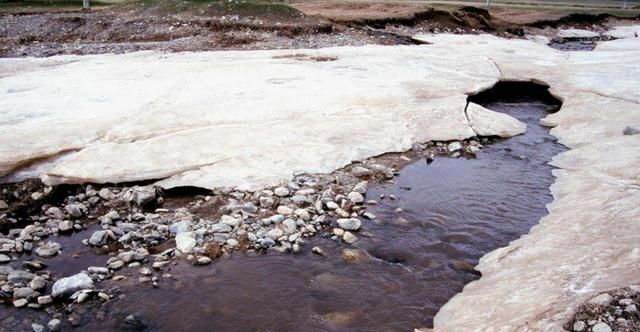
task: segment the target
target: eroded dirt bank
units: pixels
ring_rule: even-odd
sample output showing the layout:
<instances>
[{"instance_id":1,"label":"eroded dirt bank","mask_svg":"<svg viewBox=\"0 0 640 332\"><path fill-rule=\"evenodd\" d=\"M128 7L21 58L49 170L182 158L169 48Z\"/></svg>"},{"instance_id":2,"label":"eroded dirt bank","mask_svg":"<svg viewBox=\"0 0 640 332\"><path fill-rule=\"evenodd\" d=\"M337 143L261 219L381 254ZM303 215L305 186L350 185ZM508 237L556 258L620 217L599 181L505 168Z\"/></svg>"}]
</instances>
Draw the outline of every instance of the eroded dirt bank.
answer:
<instances>
[{"instance_id":1,"label":"eroded dirt bank","mask_svg":"<svg viewBox=\"0 0 640 332\"><path fill-rule=\"evenodd\" d=\"M144 50L153 50L167 52L225 50L316 48L336 46L387 45L411 45L418 42L410 37L419 33L488 33L509 38L522 38L526 35L553 35L554 30L569 27L579 27L601 32L622 19L607 14L593 15L553 15L531 12L527 19L509 14L499 13L491 14L484 9L459 6L432 7L413 3L299 3L288 5L281 3L241 1L202 2L167 0L150 0L98 8L83 12L71 7L51 11L32 9L26 5L0 8L0 57L45 56L68 54L88 54L125 53ZM624 21L637 21L638 10L630 10Z\"/></svg>"}]
</instances>

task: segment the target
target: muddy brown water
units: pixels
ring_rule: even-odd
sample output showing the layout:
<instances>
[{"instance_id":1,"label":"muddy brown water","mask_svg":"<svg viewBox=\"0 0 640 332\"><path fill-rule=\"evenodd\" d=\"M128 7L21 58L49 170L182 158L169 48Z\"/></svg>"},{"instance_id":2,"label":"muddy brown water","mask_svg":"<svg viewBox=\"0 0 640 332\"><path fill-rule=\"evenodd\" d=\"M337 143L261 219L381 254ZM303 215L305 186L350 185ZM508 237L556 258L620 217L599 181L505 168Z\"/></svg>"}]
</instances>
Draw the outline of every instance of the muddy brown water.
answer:
<instances>
[{"instance_id":1,"label":"muddy brown water","mask_svg":"<svg viewBox=\"0 0 640 332\"><path fill-rule=\"evenodd\" d=\"M481 256L516 239L525 233L547 213L545 205L553 201L548 189L554 180L548 163L552 157L565 149L538 123L540 119L559 106L541 87L522 83L499 84L490 92L472 98L477 102L491 109L512 115L527 124L527 134L503 140L482 149L474 159L437 158L431 163L419 160L405 167L393 182L368 189L367 199L376 199L380 203L367 209L378 217L373 221L364 221L356 247L367 250L375 259L364 263L346 263L341 258L341 250L350 246L320 237L308 241L301 255L271 253L265 254L234 254L203 267L194 267L182 262L166 270L173 278L161 278L159 289L138 282L135 267L128 281L104 281L99 287L120 291L121 297L86 311L82 319L82 329L90 331L112 331L126 329L124 318L133 313L147 325L146 331L408 331L418 327L430 327L437 310L466 285L480 276L473 268ZM76 273L84 265L103 265L107 258L87 252L80 243L78 250L85 250L71 267L51 267L54 274ZM311 254L312 246L320 246L326 253L325 257Z\"/></svg>"}]
</instances>

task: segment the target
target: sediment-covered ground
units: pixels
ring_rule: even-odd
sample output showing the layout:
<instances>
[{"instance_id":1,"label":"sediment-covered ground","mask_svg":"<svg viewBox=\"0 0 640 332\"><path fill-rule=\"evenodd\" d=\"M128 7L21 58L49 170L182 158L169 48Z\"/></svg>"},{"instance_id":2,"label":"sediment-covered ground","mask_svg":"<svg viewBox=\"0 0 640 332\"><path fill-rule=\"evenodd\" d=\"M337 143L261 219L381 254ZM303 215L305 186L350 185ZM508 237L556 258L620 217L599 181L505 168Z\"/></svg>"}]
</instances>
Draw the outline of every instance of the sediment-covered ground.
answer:
<instances>
[{"instance_id":1,"label":"sediment-covered ground","mask_svg":"<svg viewBox=\"0 0 640 332\"><path fill-rule=\"evenodd\" d=\"M640 175L638 66L634 63L640 54L637 27L622 27L607 34L622 39L599 43L593 52L561 52L539 42L482 35L421 35L413 38L429 43L421 46L377 46L269 51L177 53L144 52L122 55L62 56L47 58L0 59L0 129L0 170L7 180L43 175L45 185L27 182L21 188L5 188L3 208L18 215L3 214L2 221L9 233L2 241L4 268L3 295L15 306L46 306L56 297L81 303L92 296L107 300L111 294L99 288L99 282L126 265L136 267L154 257L152 269L143 265L140 274L154 284L153 271L182 256L196 264L207 264L221 252L239 249L264 249L274 247L295 252L305 238L326 231L347 243L354 243L364 220L376 217L366 213L365 180L393 178L393 169L381 160L365 160L386 153L417 149L429 156L433 153L472 153L483 142L472 137L498 135L508 137L526 130L517 120L466 102L468 97L505 80L544 82L563 103L560 111L544 119L560 142L573 149L554 158L556 182L551 188L555 201L547 207L550 213L528 235L484 257L476 268L483 275L443 307L434 320L436 331L495 331L558 330L569 323L597 327L597 319L584 319L586 301L603 292L636 285L639 275L637 253ZM89 215L98 219L102 227L93 231L85 244L121 252L90 271L70 273L71 280L30 272L45 268L39 261L24 262L19 253L32 251L42 257L57 256L61 247L47 236L85 228L79 220ZM214 196L203 196L192 202L192 208L227 206L224 214L203 218L188 210L154 209L163 199L161 190L186 186L216 189ZM56 195L60 183L88 183L106 184ZM615 318L632 303L621 293ZM108 185L141 180L159 187ZM40 201L37 212L21 206L19 200ZM429 141L464 141L465 145L427 145ZM572 31L564 38L594 38L583 31ZM148 251L169 239L176 241L154 253ZM345 176L322 177L344 167Z\"/></svg>"}]
</instances>

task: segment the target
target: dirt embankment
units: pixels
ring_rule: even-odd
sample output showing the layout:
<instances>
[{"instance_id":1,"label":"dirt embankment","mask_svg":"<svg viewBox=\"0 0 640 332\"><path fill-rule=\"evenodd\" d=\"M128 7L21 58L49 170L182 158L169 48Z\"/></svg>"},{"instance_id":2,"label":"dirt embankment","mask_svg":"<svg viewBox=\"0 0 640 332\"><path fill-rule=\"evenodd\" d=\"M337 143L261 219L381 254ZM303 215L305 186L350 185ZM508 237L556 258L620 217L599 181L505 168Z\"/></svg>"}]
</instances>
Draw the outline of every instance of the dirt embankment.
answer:
<instances>
[{"instance_id":1,"label":"dirt embankment","mask_svg":"<svg viewBox=\"0 0 640 332\"><path fill-rule=\"evenodd\" d=\"M376 44L389 45L416 43L410 37L417 33L473 33L486 32L510 38L517 38L547 27L577 26L595 29L614 18L606 14L597 15L577 14L551 19L544 15L529 15L527 23L514 23L508 20L509 15L472 7L435 8L412 4L386 3L295 3L295 8L281 3L225 2L189 2L173 0L161 0L130 3L87 11L52 10L48 12L0 8L0 57L47 56L62 54L84 54L119 53L143 50L178 51L196 51L230 49L258 49L313 48L333 46Z\"/></svg>"}]
</instances>

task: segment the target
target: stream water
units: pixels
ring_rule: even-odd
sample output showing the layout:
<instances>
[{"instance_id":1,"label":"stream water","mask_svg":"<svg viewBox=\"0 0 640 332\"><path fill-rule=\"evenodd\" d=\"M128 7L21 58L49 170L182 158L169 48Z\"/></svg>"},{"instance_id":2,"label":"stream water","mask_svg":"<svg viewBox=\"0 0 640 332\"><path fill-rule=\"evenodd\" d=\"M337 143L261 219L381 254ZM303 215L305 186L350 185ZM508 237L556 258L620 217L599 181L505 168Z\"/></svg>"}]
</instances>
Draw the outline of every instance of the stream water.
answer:
<instances>
[{"instance_id":1,"label":"stream water","mask_svg":"<svg viewBox=\"0 0 640 332\"><path fill-rule=\"evenodd\" d=\"M375 259L361 263L348 263L341 259L341 251L346 245L320 238L310 241L303 255L259 254L249 255L237 254L205 267L192 267L182 263L171 269L174 281L159 288L121 285L125 297L102 308L107 319L87 321L87 330L115 330L123 328L124 317L134 313L153 331L410 331L417 327L430 327L438 309L469 282L480 277L472 268L480 257L525 233L547 213L545 205L553 200L548 189L554 180L548 161L564 149L539 123L540 119L560 106L542 87L521 83L501 83L489 92L471 99L489 108L512 115L527 124L526 134L500 141L481 150L475 159L436 158L430 165L421 159L405 167L394 183L372 188L366 193L368 198L379 199L380 195L394 195L397 199L381 199L380 204L367 209L378 216L375 222L366 222L355 247L367 250ZM326 257L310 254L310 247L320 245L326 253Z\"/></svg>"}]
</instances>

